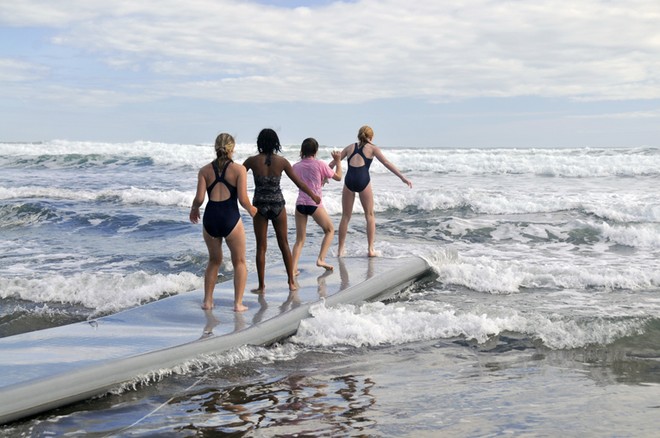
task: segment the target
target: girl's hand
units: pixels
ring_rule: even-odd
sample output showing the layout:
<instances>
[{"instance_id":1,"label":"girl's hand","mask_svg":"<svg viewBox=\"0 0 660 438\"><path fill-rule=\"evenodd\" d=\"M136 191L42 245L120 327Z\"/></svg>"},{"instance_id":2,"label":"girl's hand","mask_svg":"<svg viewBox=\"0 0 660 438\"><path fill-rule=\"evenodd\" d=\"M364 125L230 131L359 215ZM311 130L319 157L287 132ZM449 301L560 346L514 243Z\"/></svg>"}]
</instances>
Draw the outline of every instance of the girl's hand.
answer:
<instances>
[{"instance_id":1,"label":"girl's hand","mask_svg":"<svg viewBox=\"0 0 660 438\"><path fill-rule=\"evenodd\" d=\"M199 207L195 208L196 207L191 207L191 210L189 216L190 220L193 224L197 224L199 222L200 218L200 212Z\"/></svg>"},{"instance_id":2,"label":"girl's hand","mask_svg":"<svg viewBox=\"0 0 660 438\"><path fill-rule=\"evenodd\" d=\"M412 188L412 182L405 177L402 177L401 179L405 184L409 186L409 188Z\"/></svg>"}]
</instances>

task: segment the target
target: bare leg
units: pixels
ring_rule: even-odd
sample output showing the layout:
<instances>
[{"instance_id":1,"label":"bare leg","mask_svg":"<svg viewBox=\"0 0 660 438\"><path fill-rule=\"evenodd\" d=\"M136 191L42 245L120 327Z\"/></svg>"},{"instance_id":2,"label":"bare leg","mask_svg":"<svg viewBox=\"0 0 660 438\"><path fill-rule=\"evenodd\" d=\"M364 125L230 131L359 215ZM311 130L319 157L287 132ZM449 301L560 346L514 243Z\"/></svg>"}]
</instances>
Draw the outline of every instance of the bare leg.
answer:
<instances>
[{"instance_id":1,"label":"bare leg","mask_svg":"<svg viewBox=\"0 0 660 438\"><path fill-rule=\"evenodd\" d=\"M204 228L203 230L203 237L209 253L209 260L205 271L204 286L204 299L202 305L202 309L208 310L213 308L213 294L216 282L217 282L218 271L222 262L222 238L215 238L208 234Z\"/></svg>"},{"instance_id":2,"label":"bare leg","mask_svg":"<svg viewBox=\"0 0 660 438\"><path fill-rule=\"evenodd\" d=\"M267 247L267 234L268 220L260 214L258 212L253 219L253 224L257 248L256 255L256 260L258 279L258 288L251 291L261 293L265 292L265 263Z\"/></svg>"},{"instance_id":3,"label":"bare leg","mask_svg":"<svg viewBox=\"0 0 660 438\"><path fill-rule=\"evenodd\" d=\"M246 255L246 237L243 222L240 220L230 234L225 239L230 251L234 274L234 311L238 312L242 312L248 309L242 302L244 292L247 278Z\"/></svg>"},{"instance_id":4,"label":"bare leg","mask_svg":"<svg viewBox=\"0 0 660 438\"><path fill-rule=\"evenodd\" d=\"M306 236L307 216L295 210L296 235L296 239L295 243L293 247L292 255L293 261L293 272L295 276L299 275L298 266L298 262L301 255L305 240Z\"/></svg>"},{"instance_id":5,"label":"bare leg","mask_svg":"<svg viewBox=\"0 0 660 438\"><path fill-rule=\"evenodd\" d=\"M340 222L338 238L338 256L343 256L345 252L345 243L349 222L351 218L353 206L355 198L355 193L351 191L344 185L342 193L342 216Z\"/></svg>"},{"instance_id":6,"label":"bare leg","mask_svg":"<svg viewBox=\"0 0 660 438\"><path fill-rule=\"evenodd\" d=\"M287 221L287 217L286 210L283 208L279 215L272 221L275 231L279 248L280 249L287 273L289 289L293 291L297 289L294 278L292 257L288 241L287 232L288 234Z\"/></svg>"},{"instance_id":7,"label":"bare leg","mask_svg":"<svg viewBox=\"0 0 660 438\"><path fill-rule=\"evenodd\" d=\"M316 265L322 267L327 270L333 270L333 267L325 262L325 258L334 236L334 226L324 207L318 207L312 216L315 221L323 229L324 235Z\"/></svg>"},{"instance_id":8,"label":"bare leg","mask_svg":"<svg viewBox=\"0 0 660 438\"><path fill-rule=\"evenodd\" d=\"M368 184L366 188L359 194L360 200L364 211L366 222L366 227L368 243L368 257L374 257L378 255L374 247L376 226L374 210L373 193L371 184Z\"/></svg>"}]
</instances>

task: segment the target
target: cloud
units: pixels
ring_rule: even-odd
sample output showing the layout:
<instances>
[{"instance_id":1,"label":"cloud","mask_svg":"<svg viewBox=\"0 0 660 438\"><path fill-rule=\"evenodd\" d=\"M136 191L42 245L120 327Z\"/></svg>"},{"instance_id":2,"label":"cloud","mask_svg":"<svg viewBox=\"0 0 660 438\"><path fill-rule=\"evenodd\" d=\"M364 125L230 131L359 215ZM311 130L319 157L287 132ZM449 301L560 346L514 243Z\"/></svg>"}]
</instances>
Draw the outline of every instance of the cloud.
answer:
<instances>
[{"instance_id":1,"label":"cloud","mask_svg":"<svg viewBox=\"0 0 660 438\"><path fill-rule=\"evenodd\" d=\"M13 26L45 26L58 30L52 44L67 46L104 62L108 70L132 72L147 96L171 95L220 101L353 103L380 99L410 97L434 102L479 97L541 96L591 100L656 99L660 97L660 2L635 0L613 2L606 0L583 0L569 4L561 0L525 2L510 0L476 0L468 2L411 2L407 0L364 0L350 3L338 2L308 7L286 8L241 1L190 0L126 1L22 0L0 5L0 22ZM117 84L116 95L130 95L132 90L122 89L136 84Z\"/></svg>"},{"instance_id":2,"label":"cloud","mask_svg":"<svg viewBox=\"0 0 660 438\"><path fill-rule=\"evenodd\" d=\"M40 77L45 73L46 69L38 65L10 58L0 58L0 82L20 82L34 80Z\"/></svg>"},{"instance_id":3,"label":"cloud","mask_svg":"<svg viewBox=\"0 0 660 438\"><path fill-rule=\"evenodd\" d=\"M578 115L574 115L569 118L582 119L651 119L660 118L660 110L648 110L646 111L631 111L627 112L605 113L598 114Z\"/></svg>"}]
</instances>

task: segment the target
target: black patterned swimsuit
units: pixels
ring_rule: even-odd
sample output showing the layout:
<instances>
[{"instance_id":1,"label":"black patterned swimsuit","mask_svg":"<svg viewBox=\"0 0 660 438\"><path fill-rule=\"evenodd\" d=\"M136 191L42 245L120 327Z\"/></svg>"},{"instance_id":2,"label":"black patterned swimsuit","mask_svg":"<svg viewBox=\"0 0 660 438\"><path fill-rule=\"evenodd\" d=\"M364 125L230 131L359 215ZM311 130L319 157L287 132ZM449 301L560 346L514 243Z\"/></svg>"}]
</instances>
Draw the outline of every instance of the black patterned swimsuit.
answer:
<instances>
[{"instance_id":1,"label":"black patterned swimsuit","mask_svg":"<svg viewBox=\"0 0 660 438\"><path fill-rule=\"evenodd\" d=\"M254 175L255 188L253 200L253 204L257 209L258 213L267 219L271 220L277 218L285 205L285 201L280 186L280 176L262 176Z\"/></svg>"}]
</instances>

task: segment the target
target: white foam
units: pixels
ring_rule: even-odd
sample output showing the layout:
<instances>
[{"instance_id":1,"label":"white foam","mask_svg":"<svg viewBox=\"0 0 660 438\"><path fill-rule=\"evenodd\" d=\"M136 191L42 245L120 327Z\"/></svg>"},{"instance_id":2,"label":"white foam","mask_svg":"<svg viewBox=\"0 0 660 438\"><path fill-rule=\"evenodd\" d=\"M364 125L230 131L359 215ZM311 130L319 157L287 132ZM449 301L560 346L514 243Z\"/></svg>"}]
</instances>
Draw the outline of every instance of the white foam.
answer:
<instances>
[{"instance_id":1,"label":"white foam","mask_svg":"<svg viewBox=\"0 0 660 438\"><path fill-rule=\"evenodd\" d=\"M580 323L575 321L549 317L536 313L524 315L512 310L498 310L493 313L460 312L442 303L424 301L415 303L398 303L387 305L379 302L360 305L346 305L330 308L320 305L313 307L312 312L313 317L302 321L298 331L291 341L304 345L330 347L341 345L349 345L354 347L402 344L427 340L461 338L484 343L494 336L509 332L517 332L542 341L548 347L553 349L576 348L594 344L605 345L623 337L639 333L647 320L642 318L617 321L603 321L599 318ZM418 308L428 309L423 311Z\"/></svg>"},{"instance_id":2,"label":"white foam","mask_svg":"<svg viewBox=\"0 0 660 438\"><path fill-rule=\"evenodd\" d=\"M134 187L123 189L116 189L95 191L60 189L62 188L35 186L5 188L0 186L0 199L28 199L32 198L63 199L89 202L103 200L119 200L125 204L144 204L185 207L190 205L194 192L185 192L176 190L146 189Z\"/></svg>"},{"instance_id":3,"label":"white foam","mask_svg":"<svg viewBox=\"0 0 660 438\"><path fill-rule=\"evenodd\" d=\"M0 277L0 298L14 297L39 303L53 302L79 304L92 309L100 313L114 312L135 306L158 298L164 295L174 294L193 290L200 287L203 282L201 278L187 272L175 274L150 274L141 271L129 274L102 273L78 273L70 276L52 275L39 278L13 277Z\"/></svg>"},{"instance_id":4,"label":"white foam","mask_svg":"<svg viewBox=\"0 0 660 438\"><path fill-rule=\"evenodd\" d=\"M598 229L607 240L618 244L637 248L654 249L660 249L660 223L650 224L618 225L611 225L604 222L598 225Z\"/></svg>"},{"instance_id":5,"label":"white foam","mask_svg":"<svg viewBox=\"0 0 660 438\"><path fill-rule=\"evenodd\" d=\"M588 177L657 175L660 168L660 153L656 148L622 149L599 148L562 149L438 149L383 148L386 157L404 172L430 172L440 174L486 175L530 175L577 178ZM181 165L197 167L215 158L212 143L200 145L163 143L144 141L125 143L113 143L54 140L41 143L0 143L0 156L29 157L68 155L72 154L117 157L149 157L155 164ZM235 161L239 162L256 153L255 143L240 143L236 145ZM300 145L285 145L281 153L292 162L298 161ZM374 160L372 167L374 173L385 173L389 172L378 160ZM319 159L330 160L329 152L333 147L322 147L318 155Z\"/></svg>"},{"instance_id":6,"label":"white foam","mask_svg":"<svg viewBox=\"0 0 660 438\"><path fill-rule=\"evenodd\" d=\"M209 372L242 363L255 360L265 364L280 361L292 360L303 351L299 346L290 343L272 345L267 348L255 346L243 346L218 354L208 354L190 359L175 367L158 369L146 374L139 375L127 382L108 391L113 394L120 394L161 380L172 375L188 375L194 372Z\"/></svg>"},{"instance_id":7,"label":"white foam","mask_svg":"<svg viewBox=\"0 0 660 438\"><path fill-rule=\"evenodd\" d=\"M495 249L456 243L447 246L431 249L425 244L413 245L409 243L397 245L389 251L393 253L401 252L418 255L426 260L437 275L437 281L444 285L460 286L479 292L491 294L516 294L529 290L545 289L551 290L652 291L660 287L660 260L637 257L629 261L615 254L608 253L606 245L597 263L581 254L571 250L572 245L558 246L551 253L547 246L542 253L532 252L526 244L514 242L501 248L501 252Z\"/></svg>"}]
</instances>

